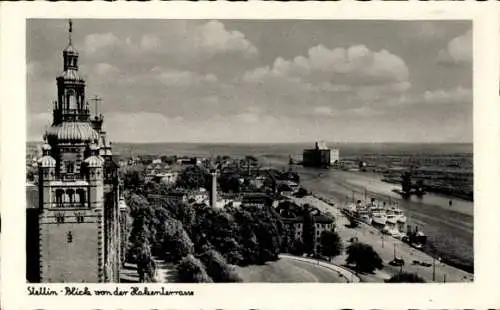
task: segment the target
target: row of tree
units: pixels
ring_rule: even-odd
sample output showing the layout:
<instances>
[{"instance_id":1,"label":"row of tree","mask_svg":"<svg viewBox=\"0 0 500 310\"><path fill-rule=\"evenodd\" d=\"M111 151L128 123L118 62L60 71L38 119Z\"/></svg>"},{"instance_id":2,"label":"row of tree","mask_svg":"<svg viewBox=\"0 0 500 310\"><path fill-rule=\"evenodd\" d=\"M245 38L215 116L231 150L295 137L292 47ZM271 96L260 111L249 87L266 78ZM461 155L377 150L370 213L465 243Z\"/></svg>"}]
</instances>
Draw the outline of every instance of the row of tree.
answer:
<instances>
[{"instance_id":1,"label":"row of tree","mask_svg":"<svg viewBox=\"0 0 500 310\"><path fill-rule=\"evenodd\" d=\"M132 230L130 234L127 260L137 264L141 281L152 281L154 274L154 268L153 255L177 265L179 277L184 283L188 278L186 272L200 270L199 266L205 266L206 273L214 282L234 281L238 279L232 272L229 264L237 265L260 264L277 259L280 252L281 237L283 226L277 213L271 208L246 207L242 208L227 208L223 210L215 209L203 205L195 206L169 200L160 195L151 194L149 200L140 194L134 193L126 196L133 220ZM206 279L204 272L197 272L198 276L192 279ZM229 276L217 276L217 272L212 270L225 270L221 273Z\"/></svg>"}]
</instances>

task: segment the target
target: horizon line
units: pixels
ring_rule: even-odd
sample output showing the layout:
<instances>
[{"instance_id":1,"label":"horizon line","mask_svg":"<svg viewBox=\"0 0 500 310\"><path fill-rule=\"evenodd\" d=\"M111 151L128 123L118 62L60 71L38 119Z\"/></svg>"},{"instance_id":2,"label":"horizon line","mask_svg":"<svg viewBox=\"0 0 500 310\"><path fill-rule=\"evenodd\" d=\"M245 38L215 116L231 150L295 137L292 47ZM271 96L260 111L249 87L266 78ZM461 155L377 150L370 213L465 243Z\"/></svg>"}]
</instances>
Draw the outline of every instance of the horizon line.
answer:
<instances>
[{"instance_id":1,"label":"horizon line","mask_svg":"<svg viewBox=\"0 0 500 310\"><path fill-rule=\"evenodd\" d=\"M313 141L288 141L290 142L282 141L254 142L250 141L222 141L218 142L206 141L166 141L138 142L116 141L110 141L114 144L309 144L314 145L314 143L319 141L332 144L430 144L434 145L439 144L445 145L454 144L474 144L474 141L468 142L455 142L445 141L441 142L417 141L366 141L362 142L352 141L338 141L318 140ZM27 140L26 143L39 143L43 142L43 140Z\"/></svg>"}]
</instances>

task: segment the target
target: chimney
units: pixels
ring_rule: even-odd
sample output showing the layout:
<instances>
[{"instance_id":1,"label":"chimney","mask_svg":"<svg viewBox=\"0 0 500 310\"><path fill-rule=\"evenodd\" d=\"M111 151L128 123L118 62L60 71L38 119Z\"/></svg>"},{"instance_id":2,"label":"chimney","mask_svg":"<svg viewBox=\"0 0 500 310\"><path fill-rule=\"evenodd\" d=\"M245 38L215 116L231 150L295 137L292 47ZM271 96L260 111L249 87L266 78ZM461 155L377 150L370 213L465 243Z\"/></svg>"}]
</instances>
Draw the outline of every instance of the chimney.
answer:
<instances>
[{"instance_id":1,"label":"chimney","mask_svg":"<svg viewBox=\"0 0 500 310\"><path fill-rule=\"evenodd\" d=\"M210 204L212 208L215 208L216 207L217 195L217 173L215 169L212 169L210 173L212 177L210 195Z\"/></svg>"}]
</instances>

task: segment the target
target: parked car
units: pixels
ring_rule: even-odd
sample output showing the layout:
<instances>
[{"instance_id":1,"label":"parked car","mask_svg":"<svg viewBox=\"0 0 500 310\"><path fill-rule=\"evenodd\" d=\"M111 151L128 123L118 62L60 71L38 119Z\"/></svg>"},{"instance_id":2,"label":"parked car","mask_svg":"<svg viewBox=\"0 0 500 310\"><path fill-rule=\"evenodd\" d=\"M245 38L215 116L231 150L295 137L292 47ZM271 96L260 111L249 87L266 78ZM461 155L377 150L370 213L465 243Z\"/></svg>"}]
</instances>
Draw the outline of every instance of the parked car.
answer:
<instances>
[{"instance_id":1,"label":"parked car","mask_svg":"<svg viewBox=\"0 0 500 310\"><path fill-rule=\"evenodd\" d=\"M356 237L351 237L349 240L349 242L354 243L358 242L360 240Z\"/></svg>"},{"instance_id":2,"label":"parked car","mask_svg":"<svg viewBox=\"0 0 500 310\"><path fill-rule=\"evenodd\" d=\"M405 262L404 259L396 258L392 260L389 264L393 266L404 266Z\"/></svg>"}]
</instances>

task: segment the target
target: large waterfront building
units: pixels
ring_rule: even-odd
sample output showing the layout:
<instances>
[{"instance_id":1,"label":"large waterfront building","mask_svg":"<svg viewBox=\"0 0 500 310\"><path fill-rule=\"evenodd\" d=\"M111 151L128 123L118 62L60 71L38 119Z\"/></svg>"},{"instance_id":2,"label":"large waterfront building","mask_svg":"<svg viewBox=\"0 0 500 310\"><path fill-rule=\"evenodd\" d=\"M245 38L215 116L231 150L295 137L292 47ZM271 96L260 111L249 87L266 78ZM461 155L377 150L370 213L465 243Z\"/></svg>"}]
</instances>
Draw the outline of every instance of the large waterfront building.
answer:
<instances>
[{"instance_id":1,"label":"large waterfront building","mask_svg":"<svg viewBox=\"0 0 500 310\"><path fill-rule=\"evenodd\" d=\"M330 149L330 165L335 167L339 167L340 165L340 157L339 150L335 148L334 149Z\"/></svg>"},{"instance_id":2,"label":"large waterfront building","mask_svg":"<svg viewBox=\"0 0 500 310\"><path fill-rule=\"evenodd\" d=\"M339 157L337 149L332 150L328 148L324 142L318 141L313 149L305 149L303 152L303 160L302 162L304 166L313 167L319 167L323 168L330 167L334 162L338 162Z\"/></svg>"},{"instance_id":3,"label":"large waterfront building","mask_svg":"<svg viewBox=\"0 0 500 310\"><path fill-rule=\"evenodd\" d=\"M118 168L112 158L110 143L102 127L103 119L102 115L91 117L85 92L85 81L79 72L78 59L79 55L71 41L72 25L70 20L69 27L69 42L63 53L63 72L57 79L57 98L53 107L53 122L44 135L43 155L38 162L38 189L29 187L27 215L27 281L32 282L119 282L119 272L123 258L126 228L127 207L120 196Z\"/></svg>"}]
</instances>

